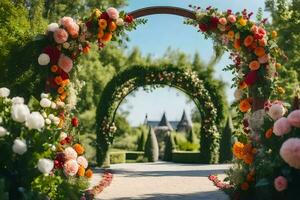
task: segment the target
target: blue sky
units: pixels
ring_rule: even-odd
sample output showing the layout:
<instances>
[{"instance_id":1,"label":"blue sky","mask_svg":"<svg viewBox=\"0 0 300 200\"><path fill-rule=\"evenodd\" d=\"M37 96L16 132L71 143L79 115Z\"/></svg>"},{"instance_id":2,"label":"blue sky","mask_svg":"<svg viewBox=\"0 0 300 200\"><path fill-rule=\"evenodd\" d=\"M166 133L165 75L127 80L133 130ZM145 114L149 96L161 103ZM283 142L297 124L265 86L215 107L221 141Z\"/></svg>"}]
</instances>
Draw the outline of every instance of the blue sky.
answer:
<instances>
[{"instance_id":1,"label":"blue sky","mask_svg":"<svg viewBox=\"0 0 300 200\"><path fill-rule=\"evenodd\" d=\"M201 58L207 63L213 54L212 41L204 39L203 35L197 31L194 27L188 26L183 24L184 18L172 15L153 15L145 17L148 21L147 24L139 26L135 31L129 33L130 41L128 44L129 50L133 47L138 47L144 55L150 54L155 57L163 56L165 50L169 47L180 50L192 55L196 52L200 52ZM156 90L151 93L147 93L142 90L138 90L134 96L130 96L126 98L126 102L122 104L121 109L130 111L128 118L129 122L133 125L137 125L143 122L145 114L148 113L150 119L159 120L163 112L166 112L169 120L176 120L180 118L184 108L189 113L194 106L193 103L187 104L187 98L183 93L171 88L161 88ZM220 10L232 9L234 12L243 10L245 8L249 11L256 13L260 7L264 9L264 0L176 0L128 0L128 6L123 9L128 12L145 7L154 6L174 6L189 9L188 4L196 5L205 8L208 6L216 7ZM225 54L220 61L215 67L215 77L223 80L230 85L232 77L230 73L221 71L225 66L231 62L228 58L228 54ZM233 100L233 90L228 87L226 91L229 103ZM264 13L266 18L269 13Z\"/></svg>"}]
</instances>

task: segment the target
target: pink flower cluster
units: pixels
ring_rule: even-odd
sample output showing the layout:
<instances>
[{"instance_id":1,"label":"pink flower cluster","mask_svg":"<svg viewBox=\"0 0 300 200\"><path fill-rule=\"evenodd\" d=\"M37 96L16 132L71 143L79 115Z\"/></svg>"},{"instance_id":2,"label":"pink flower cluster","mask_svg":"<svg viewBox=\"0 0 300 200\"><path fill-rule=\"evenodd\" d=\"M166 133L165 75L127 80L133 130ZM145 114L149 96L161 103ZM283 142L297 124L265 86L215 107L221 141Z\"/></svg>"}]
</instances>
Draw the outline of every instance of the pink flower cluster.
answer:
<instances>
[{"instance_id":1,"label":"pink flower cluster","mask_svg":"<svg viewBox=\"0 0 300 200\"><path fill-rule=\"evenodd\" d=\"M280 155L284 161L292 167L297 168L295 169L300 169L300 138L289 138L283 143L280 149Z\"/></svg>"},{"instance_id":2,"label":"pink flower cluster","mask_svg":"<svg viewBox=\"0 0 300 200\"><path fill-rule=\"evenodd\" d=\"M82 198L83 199L93 199L95 195L99 194L100 193L107 187L111 184L113 178L113 174L110 171L106 170L105 170L103 174L102 179L99 183L91 189L86 192Z\"/></svg>"},{"instance_id":3,"label":"pink flower cluster","mask_svg":"<svg viewBox=\"0 0 300 200\"><path fill-rule=\"evenodd\" d=\"M287 118L283 117L279 118L274 124L273 130L274 134L278 136L282 136L290 132L292 128L292 126L295 127L300 128L300 110L295 110L290 113Z\"/></svg>"}]
</instances>

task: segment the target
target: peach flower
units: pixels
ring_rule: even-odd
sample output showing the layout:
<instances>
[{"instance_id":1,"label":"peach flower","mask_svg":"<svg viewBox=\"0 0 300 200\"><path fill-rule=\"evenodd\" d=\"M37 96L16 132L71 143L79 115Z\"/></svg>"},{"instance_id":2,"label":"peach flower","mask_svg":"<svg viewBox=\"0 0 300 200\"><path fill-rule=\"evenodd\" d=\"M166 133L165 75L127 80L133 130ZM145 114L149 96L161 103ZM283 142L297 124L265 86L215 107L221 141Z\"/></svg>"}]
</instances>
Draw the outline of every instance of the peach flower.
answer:
<instances>
[{"instance_id":1,"label":"peach flower","mask_svg":"<svg viewBox=\"0 0 300 200\"><path fill-rule=\"evenodd\" d=\"M76 151L71 147L67 147L64 151L63 154L64 152L64 158L67 160L76 160L77 156L78 156Z\"/></svg>"},{"instance_id":2,"label":"peach flower","mask_svg":"<svg viewBox=\"0 0 300 200\"><path fill-rule=\"evenodd\" d=\"M282 145L280 149L280 155L285 162L292 167L297 168L295 169L300 169L300 138L289 138L289 139L285 141Z\"/></svg>"},{"instance_id":3,"label":"peach flower","mask_svg":"<svg viewBox=\"0 0 300 200\"><path fill-rule=\"evenodd\" d=\"M278 176L274 181L274 186L276 190L280 192L286 189L288 184L288 182L286 178L282 176Z\"/></svg>"},{"instance_id":4,"label":"peach flower","mask_svg":"<svg viewBox=\"0 0 300 200\"><path fill-rule=\"evenodd\" d=\"M287 118L283 117L279 119L274 123L273 130L274 134L278 136L282 136L290 132L291 130L291 125L289 123Z\"/></svg>"},{"instance_id":5,"label":"peach flower","mask_svg":"<svg viewBox=\"0 0 300 200\"><path fill-rule=\"evenodd\" d=\"M79 166L76 160L69 160L65 162L64 167L64 172L66 175L73 176L77 174L79 167Z\"/></svg>"},{"instance_id":6,"label":"peach flower","mask_svg":"<svg viewBox=\"0 0 300 200\"><path fill-rule=\"evenodd\" d=\"M300 128L300 110L295 110L293 111L289 114L287 118L288 118L288 122L293 126L299 128Z\"/></svg>"},{"instance_id":7,"label":"peach flower","mask_svg":"<svg viewBox=\"0 0 300 200\"><path fill-rule=\"evenodd\" d=\"M70 17L64 17L60 20L60 24L64 26L65 28L73 38L78 36L79 30L79 25Z\"/></svg>"},{"instance_id":8,"label":"peach flower","mask_svg":"<svg viewBox=\"0 0 300 200\"><path fill-rule=\"evenodd\" d=\"M270 108L269 109L268 114L273 120L277 120L282 117L283 117L283 116L285 113L285 109L283 105L281 104L272 104Z\"/></svg>"},{"instance_id":9,"label":"peach flower","mask_svg":"<svg viewBox=\"0 0 300 200\"><path fill-rule=\"evenodd\" d=\"M116 20L119 18L119 14L118 10L112 7L111 7L106 10L106 11L110 18Z\"/></svg>"},{"instance_id":10,"label":"peach flower","mask_svg":"<svg viewBox=\"0 0 300 200\"><path fill-rule=\"evenodd\" d=\"M69 73L71 70L73 66L73 63L72 59L67 56L66 56L63 54L62 53L58 61L58 65L64 72Z\"/></svg>"},{"instance_id":11,"label":"peach flower","mask_svg":"<svg viewBox=\"0 0 300 200\"><path fill-rule=\"evenodd\" d=\"M256 33L258 32L258 27L255 25L254 24L251 28L251 32Z\"/></svg>"},{"instance_id":12,"label":"peach flower","mask_svg":"<svg viewBox=\"0 0 300 200\"><path fill-rule=\"evenodd\" d=\"M232 23L235 23L236 21L236 16L234 15L229 15L227 18L228 21Z\"/></svg>"},{"instance_id":13,"label":"peach flower","mask_svg":"<svg viewBox=\"0 0 300 200\"><path fill-rule=\"evenodd\" d=\"M244 39L244 44L247 48L249 46L253 43L254 39L253 36L249 35Z\"/></svg>"},{"instance_id":14,"label":"peach flower","mask_svg":"<svg viewBox=\"0 0 300 200\"><path fill-rule=\"evenodd\" d=\"M60 28L56 30L55 31L53 36L55 41L59 44L61 44L67 41L68 39L68 35L67 31L61 28Z\"/></svg>"},{"instance_id":15,"label":"peach flower","mask_svg":"<svg viewBox=\"0 0 300 200\"><path fill-rule=\"evenodd\" d=\"M85 169L88 167L88 162L84 156L79 156L77 159L77 163Z\"/></svg>"},{"instance_id":16,"label":"peach flower","mask_svg":"<svg viewBox=\"0 0 300 200\"><path fill-rule=\"evenodd\" d=\"M255 61L250 62L249 67L252 71L257 70L260 68L260 63L258 61L254 60Z\"/></svg>"},{"instance_id":17,"label":"peach flower","mask_svg":"<svg viewBox=\"0 0 300 200\"><path fill-rule=\"evenodd\" d=\"M254 53L259 57L261 57L265 55L265 49L262 47L259 47L255 48L255 49Z\"/></svg>"},{"instance_id":18,"label":"peach flower","mask_svg":"<svg viewBox=\"0 0 300 200\"><path fill-rule=\"evenodd\" d=\"M258 58L259 63L263 64L268 62L269 60L269 56L265 54L264 56Z\"/></svg>"},{"instance_id":19,"label":"peach flower","mask_svg":"<svg viewBox=\"0 0 300 200\"><path fill-rule=\"evenodd\" d=\"M225 26L227 23L227 21L225 17L223 17L219 19L219 23Z\"/></svg>"},{"instance_id":20,"label":"peach flower","mask_svg":"<svg viewBox=\"0 0 300 200\"><path fill-rule=\"evenodd\" d=\"M60 24L67 28L69 26L73 24L74 22L73 18L69 17L63 17L62 19L61 17Z\"/></svg>"}]
</instances>

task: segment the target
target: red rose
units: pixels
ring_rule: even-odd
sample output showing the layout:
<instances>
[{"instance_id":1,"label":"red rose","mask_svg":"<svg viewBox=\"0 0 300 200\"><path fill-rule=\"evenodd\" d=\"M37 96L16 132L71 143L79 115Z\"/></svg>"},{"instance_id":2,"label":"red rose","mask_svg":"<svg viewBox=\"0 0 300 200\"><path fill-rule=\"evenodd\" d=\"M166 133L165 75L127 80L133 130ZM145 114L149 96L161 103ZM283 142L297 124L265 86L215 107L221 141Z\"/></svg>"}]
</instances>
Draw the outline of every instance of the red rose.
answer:
<instances>
[{"instance_id":1,"label":"red rose","mask_svg":"<svg viewBox=\"0 0 300 200\"><path fill-rule=\"evenodd\" d=\"M208 26L206 24L202 23L203 24L199 24L199 27L202 32L206 32L208 30Z\"/></svg>"},{"instance_id":2,"label":"red rose","mask_svg":"<svg viewBox=\"0 0 300 200\"><path fill-rule=\"evenodd\" d=\"M65 139L67 143L71 143L72 141L72 136L67 136Z\"/></svg>"},{"instance_id":3,"label":"red rose","mask_svg":"<svg viewBox=\"0 0 300 200\"><path fill-rule=\"evenodd\" d=\"M88 30L89 29L90 30L92 28L93 22L94 21L90 20L85 23Z\"/></svg>"},{"instance_id":4,"label":"red rose","mask_svg":"<svg viewBox=\"0 0 300 200\"><path fill-rule=\"evenodd\" d=\"M58 60L60 56L60 52L56 47L48 46L44 48L42 52L47 54L50 58L50 63L53 65L57 64Z\"/></svg>"},{"instance_id":5,"label":"red rose","mask_svg":"<svg viewBox=\"0 0 300 200\"><path fill-rule=\"evenodd\" d=\"M245 83L249 86L255 84L258 79L258 77L257 70L253 71L251 71L246 75L245 79Z\"/></svg>"},{"instance_id":6,"label":"red rose","mask_svg":"<svg viewBox=\"0 0 300 200\"><path fill-rule=\"evenodd\" d=\"M71 122L72 122L73 127L78 127L79 123L79 122L78 118L74 117L73 117Z\"/></svg>"},{"instance_id":7,"label":"red rose","mask_svg":"<svg viewBox=\"0 0 300 200\"><path fill-rule=\"evenodd\" d=\"M67 73L62 70L61 71L60 69L59 74L63 80L69 79L69 77L68 73Z\"/></svg>"},{"instance_id":8,"label":"red rose","mask_svg":"<svg viewBox=\"0 0 300 200\"><path fill-rule=\"evenodd\" d=\"M103 12L100 17L101 19L105 19L106 20L110 19L108 14L106 13L108 12Z\"/></svg>"},{"instance_id":9,"label":"red rose","mask_svg":"<svg viewBox=\"0 0 300 200\"><path fill-rule=\"evenodd\" d=\"M125 20L125 22L130 23L132 23L134 19L133 16L129 15L126 15Z\"/></svg>"},{"instance_id":10,"label":"red rose","mask_svg":"<svg viewBox=\"0 0 300 200\"><path fill-rule=\"evenodd\" d=\"M217 17L211 17L210 21L210 25L209 26L210 30L213 30L217 29L217 26L219 22L219 18Z\"/></svg>"}]
</instances>

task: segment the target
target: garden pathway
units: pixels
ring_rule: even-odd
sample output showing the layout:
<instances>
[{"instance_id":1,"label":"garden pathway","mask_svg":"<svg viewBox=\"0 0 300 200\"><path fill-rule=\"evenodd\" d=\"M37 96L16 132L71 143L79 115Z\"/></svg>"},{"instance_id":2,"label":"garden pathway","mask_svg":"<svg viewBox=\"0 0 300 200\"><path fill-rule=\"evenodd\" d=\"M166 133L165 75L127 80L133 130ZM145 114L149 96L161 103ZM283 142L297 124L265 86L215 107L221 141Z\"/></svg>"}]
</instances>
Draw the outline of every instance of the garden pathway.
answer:
<instances>
[{"instance_id":1,"label":"garden pathway","mask_svg":"<svg viewBox=\"0 0 300 200\"><path fill-rule=\"evenodd\" d=\"M224 179L224 170L230 166L228 165L210 165L169 163L165 162L158 162L156 163L145 163L123 164L119 164L111 165L111 169L114 175L111 185L105 189L102 193L97 196L97 200L109 200L107 199L120 200L136 199L159 200L227 200L228 198L223 192L218 190L208 179L207 176L211 174L219 174L220 179ZM101 170L95 169L96 173L93 179L94 184L101 180Z\"/></svg>"}]
</instances>

